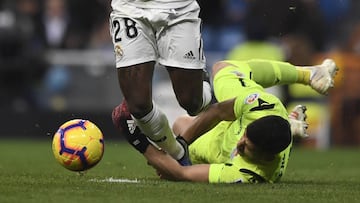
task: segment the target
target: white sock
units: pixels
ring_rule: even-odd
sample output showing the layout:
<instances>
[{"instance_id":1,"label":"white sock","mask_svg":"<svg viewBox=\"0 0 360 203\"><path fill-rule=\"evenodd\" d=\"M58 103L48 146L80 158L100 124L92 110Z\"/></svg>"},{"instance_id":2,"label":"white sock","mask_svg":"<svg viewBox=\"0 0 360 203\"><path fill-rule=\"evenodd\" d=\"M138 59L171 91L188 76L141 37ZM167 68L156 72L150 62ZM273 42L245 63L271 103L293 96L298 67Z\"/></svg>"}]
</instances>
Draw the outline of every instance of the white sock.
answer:
<instances>
[{"instance_id":1,"label":"white sock","mask_svg":"<svg viewBox=\"0 0 360 203\"><path fill-rule=\"evenodd\" d=\"M152 141L161 148L171 155L174 159L178 160L182 158L185 152L181 144L177 142L173 134L168 122L167 118L163 112L153 103L153 109L146 115L142 118L139 119L133 118L143 133Z\"/></svg>"},{"instance_id":2,"label":"white sock","mask_svg":"<svg viewBox=\"0 0 360 203\"><path fill-rule=\"evenodd\" d=\"M203 81L203 100L201 109L203 110L204 109L210 104L212 97L211 89L211 85L207 81Z\"/></svg>"}]
</instances>

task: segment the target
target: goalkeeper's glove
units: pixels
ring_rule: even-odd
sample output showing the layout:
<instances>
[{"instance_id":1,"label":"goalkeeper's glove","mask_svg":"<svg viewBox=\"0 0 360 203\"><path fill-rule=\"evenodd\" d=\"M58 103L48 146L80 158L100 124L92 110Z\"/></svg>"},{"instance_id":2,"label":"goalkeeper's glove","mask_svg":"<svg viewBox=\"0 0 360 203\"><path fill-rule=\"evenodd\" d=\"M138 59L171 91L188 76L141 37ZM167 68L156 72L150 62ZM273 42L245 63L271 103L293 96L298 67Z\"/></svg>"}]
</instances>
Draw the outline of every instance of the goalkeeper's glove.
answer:
<instances>
[{"instance_id":1,"label":"goalkeeper's glove","mask_svg":"<svg viewBox=\"0 0 360 203\"><path fill-rule=\"evenodd\" d=\"M291 128L291 132L292 136L296 137L296 136L300 137L305 138L309 136L306 131L307 131L308 127L308 123L306 121L307 116L306 113L307 108L303 105L298 105L290 112L289 117L289 121Z\"/></svg>"}]
</instances>

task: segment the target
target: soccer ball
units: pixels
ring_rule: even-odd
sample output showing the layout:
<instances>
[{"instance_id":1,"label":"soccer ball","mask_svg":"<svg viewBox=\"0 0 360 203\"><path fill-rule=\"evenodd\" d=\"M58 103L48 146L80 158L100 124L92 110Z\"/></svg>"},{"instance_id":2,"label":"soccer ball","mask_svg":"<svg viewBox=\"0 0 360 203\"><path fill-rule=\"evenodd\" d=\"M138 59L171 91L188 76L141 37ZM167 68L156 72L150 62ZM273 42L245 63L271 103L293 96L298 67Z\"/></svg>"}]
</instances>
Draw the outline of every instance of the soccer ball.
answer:
<instances>
[{"instance_id":1,"label":"soccer ball","mask_svg":"<svg viewBox=\"0 0 360 203\"><path fill-rule=\"evenodd\" d=\"M102 159L104 151L104 144L103 135L99 128L95 124L88 120L76 119L65 122L59 128L53 138L52 147L53 153L57 161L64 167L72 171L84 171L89 169L93 167Z\"/></svg>"}]
</instances>

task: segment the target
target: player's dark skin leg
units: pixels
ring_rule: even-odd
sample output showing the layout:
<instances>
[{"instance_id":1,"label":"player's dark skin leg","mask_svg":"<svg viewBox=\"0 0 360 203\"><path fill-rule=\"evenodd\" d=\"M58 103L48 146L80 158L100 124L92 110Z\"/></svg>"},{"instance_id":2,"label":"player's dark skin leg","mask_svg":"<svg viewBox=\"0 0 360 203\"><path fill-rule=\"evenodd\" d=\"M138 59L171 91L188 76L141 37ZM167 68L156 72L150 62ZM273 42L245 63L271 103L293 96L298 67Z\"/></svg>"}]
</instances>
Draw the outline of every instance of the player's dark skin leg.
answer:
<instances>
[{"instance_id":1,"label":"player's dark skin leg","mask_svg":"<svg viewBox=\"0 0 360 203\"><path fill-rule=\"evenodd\" d=\"M141 118L151 111L152 107L152 81L155 62L152 62L145 63L118 69L118 76L120 87L127 102L130 113L137 118ZM203 80L203 71L201 70L184 69L171 67L167 67L168 72L172 83L173 89L180 106L189 112L197 113L200 109L202 102Z\"/></svg>"},{"instance_id":2,"label":"player's dark skin leg","mask_svg":"<svg viewBox=\"0 0 360 203\"><path fill-rule=\"evenodd\" d=\"M132 115L136 118L142 118L151 111L152 107L152 84L154 68L155 62L147 62L145 63L139 64L132 66L119 68L117 69L118 75L118 79L120 87L124 97L127 102L128 108Z\"/></svg>"},{"instance_id":3,"label":"player's dark skin leg","mask_svg":"<svg viewBox=\"0 0 360 203\"><path fill-rule=\"evenodd\" d=\"M174 92L176 96L177 100L182 108L186 110L189 113L195 114L199 112L202 104L203 88L203 70L199 69L186 69L170 67L167 67L168 72L171 79Z\"/></svg>"}]
</instances>

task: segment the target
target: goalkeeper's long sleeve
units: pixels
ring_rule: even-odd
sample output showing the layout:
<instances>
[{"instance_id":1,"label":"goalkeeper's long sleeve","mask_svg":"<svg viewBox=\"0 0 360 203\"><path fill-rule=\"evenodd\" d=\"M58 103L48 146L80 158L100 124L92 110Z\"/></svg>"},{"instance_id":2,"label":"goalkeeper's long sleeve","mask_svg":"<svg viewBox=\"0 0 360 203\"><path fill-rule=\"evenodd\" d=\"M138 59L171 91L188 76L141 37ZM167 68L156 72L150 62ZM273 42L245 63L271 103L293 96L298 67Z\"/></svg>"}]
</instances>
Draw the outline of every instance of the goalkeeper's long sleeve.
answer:
<instances>
[{"instance_id":1,"label":"goalkeeper's long sleeve","mask_svg":"<svg viewBox=\"0 0 360 203\"><path fill-rule=\"evenodd\" d=\"M305 69L299 68L289 63L269 60L254 59L244 62L250 67L252 74L252 80L253 80L265 88L270 87L276 85L291 84L298 83L309 84L310 76L310 71Z\"/></svg>"}]
</instances>

